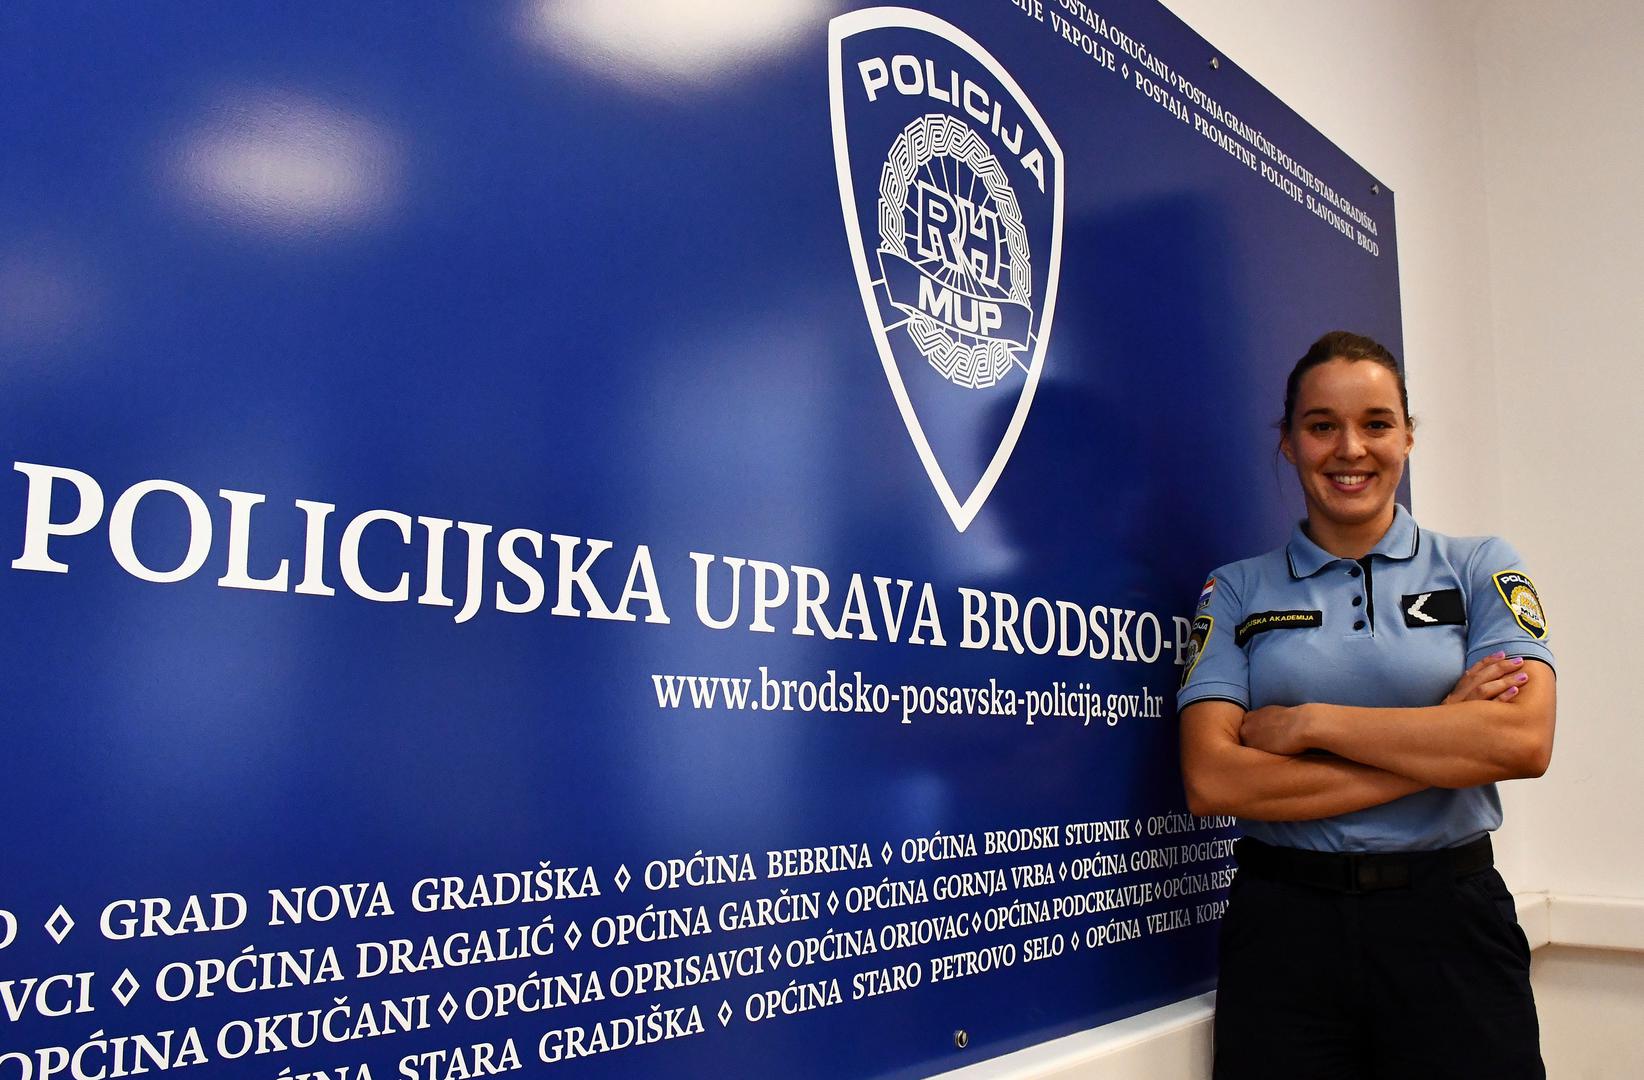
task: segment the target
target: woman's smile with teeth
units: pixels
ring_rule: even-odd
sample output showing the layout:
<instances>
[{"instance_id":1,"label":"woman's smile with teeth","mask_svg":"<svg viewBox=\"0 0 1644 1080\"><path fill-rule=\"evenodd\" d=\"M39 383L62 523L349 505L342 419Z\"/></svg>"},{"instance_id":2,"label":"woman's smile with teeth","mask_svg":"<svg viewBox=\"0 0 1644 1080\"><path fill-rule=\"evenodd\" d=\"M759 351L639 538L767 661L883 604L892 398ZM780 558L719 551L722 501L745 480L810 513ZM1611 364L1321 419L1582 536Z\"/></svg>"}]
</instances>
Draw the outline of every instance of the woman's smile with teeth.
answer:
<instances>
[{"instance_id":1,"label":"woman's smile with teeth","mask_svg":"<svg viewBox=\"0 0 1644 1080\"><path fill-rule=\"evenodd\" d=\"M1307 508L1310 535L1328 550L1369 550L1386 530L1394 516L1393 502L1413 440L1396 373L1378 363L1335 358L1306 370L1296 388L1289 425L1282 433L1280 449L1296 469Z\"/></svg>"}]
</instances>

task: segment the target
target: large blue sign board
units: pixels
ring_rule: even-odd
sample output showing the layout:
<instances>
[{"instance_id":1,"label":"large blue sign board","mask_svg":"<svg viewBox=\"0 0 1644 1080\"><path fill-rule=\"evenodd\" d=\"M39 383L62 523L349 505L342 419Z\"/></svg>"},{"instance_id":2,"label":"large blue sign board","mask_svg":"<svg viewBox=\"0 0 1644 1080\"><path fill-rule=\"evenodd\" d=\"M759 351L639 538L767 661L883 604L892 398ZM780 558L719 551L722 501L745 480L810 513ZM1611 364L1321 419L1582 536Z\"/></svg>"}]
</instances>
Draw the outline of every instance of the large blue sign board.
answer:
<instances>
[{"instance_id":1,"label":"large blue sign board","mask_svg":"<svg viewBox=\"0 0 1644 1080\"><path fill-rule=\"evenodd\" d=\"M894 8L801 1L653 5L547 0L515 4L7 5L0 12L0 592L6 810L0 828L0 1079L158 1075L305 1077L928 1075L1205 991L1230 864L1231 823L1188 816L1176 772L1173 696L1204 571L1278 542L1299 506L1273 447L1283 372L1319 332L1345 326L1401 347L1392 200L1371 176L1158 5L1144 0L956 0Z\"/></svg>"}]
</instances>

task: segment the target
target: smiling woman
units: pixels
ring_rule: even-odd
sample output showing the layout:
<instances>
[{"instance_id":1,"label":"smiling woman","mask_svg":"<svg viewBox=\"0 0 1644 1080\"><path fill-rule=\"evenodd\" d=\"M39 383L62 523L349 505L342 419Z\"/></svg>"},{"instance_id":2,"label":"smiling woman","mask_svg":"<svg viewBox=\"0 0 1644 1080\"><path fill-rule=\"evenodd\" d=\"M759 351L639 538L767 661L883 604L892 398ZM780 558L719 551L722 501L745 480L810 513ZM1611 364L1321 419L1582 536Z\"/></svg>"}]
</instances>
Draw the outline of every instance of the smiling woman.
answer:
<instances>
[{"instance_id":1,"label":"smiling woman","mask_svg":"<svg viewBox=\"0 0 1644 1080\"><path fill-rule=\"evenodd\" d=\"M1280 422L1282 453L1297 469L1308 512L1309 528L1316 541L1331 551L1336 546L1360 549L1353 558L1368 550L1393 522L1393 497L1414 442L1403 375L1391 353L1369 339L1337 331L1320 339L1295 366L1288 381L1284 416Z\"/></svg>"},{"instance_id":2,"label":"smiling woman","mask_svg":"<svg viewBox=\"0 0 1644 1080\"><path fill-rule=\"evenodd\" d=\"M1296 469L1308 512L1284 548L1217 569L1201 593L1180 699L1184 785L1194 813L1238 815L1244 834L1222 934L1215 1037L1217 1077L1542 1076L1527 944L1515 921L1511 896L1493 869L1489 833L1502 822L1495 782L1545 772L1551 750L1556 699L1545 616L1517 553L1498 538L1454 538L1421 530L1394 497L1414 442L1403 375L1393 355L1369 338L1338 331L1319 339L1293 368L1287 384L1279 448Z\"/></svg>"}]
</instances>

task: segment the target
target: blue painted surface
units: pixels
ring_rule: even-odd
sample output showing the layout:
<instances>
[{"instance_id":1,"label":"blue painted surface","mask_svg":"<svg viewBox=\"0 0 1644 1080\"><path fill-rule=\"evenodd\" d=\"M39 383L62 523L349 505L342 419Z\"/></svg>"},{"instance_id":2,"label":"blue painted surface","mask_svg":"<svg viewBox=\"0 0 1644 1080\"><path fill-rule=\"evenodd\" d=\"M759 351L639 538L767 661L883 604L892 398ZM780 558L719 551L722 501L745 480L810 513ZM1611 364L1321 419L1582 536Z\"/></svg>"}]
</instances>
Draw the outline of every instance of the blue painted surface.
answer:
<instances>
[{"instance_id":1,"label":"blue painted surface","mask_svg":"<svg viewBox=\"0 0 1644 1080\"><path fill-rule=\"evenodd\" d=\"M1320 135L1154 3L1111 3L1104 14L1378 219L1376 258L1011 3L920 4L976 40L1018 82L1064 150L1065 204L1058 302L1036 397L996 488L963 534L938 501L891 396L866 318L841 215L828 105L828 5L731 21L735 46L632 57L575 5L201 6L9 5L0 15L0 452L95 477L108 502L98 526L49 544L66 575L0 567L6 786L0 900L20 929L0 955L0 980L95 970L97 1013L0 1021L0 1052L230 1020L486 984L729 948L991 904L979 900L694 938L316 987L161 1004L147 987L123 1009L106 988L124 968L148 979L171 962L555 921L557 931L610 914L936 874L932 865L880 867L882 841L1179 812L1173 722L1174 652L1146 665L962 649L959 586L1172 616L1188 614L1207 568L1280 542L1299 506L1273 446L1284 371L1320 331L1349 326L1401 349L1391 194ZM515 1036L530 1071L543 1030L697 1003L705 1033L551 1066L572 1075L898 1075L944 1069L1192 995L1212 983L1213 924L860 1002L848 1000L855 972L1034 936L1030 928L689 989L203 1066L201 1075L264 1075L366 1061L382 1077L406 1053ZM762 664L779 679L862 674L880 683L1045 688L1058 681L1166 695L1165 717L1108 726L998 719L658 709L653 673L753 676ZM839 598L853 572L932 584L949 644L941 648L793 635L791 601L771 634L706 628L694 614L692 551L823 569ZM637 544L653 555L669 625L555 617L552 541L547 605L525 616L497 611L497 534L514 527L614 542L592 577L614 602ZM492 525L479 613L414 603L425 584L423 526L409 548L384 524L366 530L361 571L378 590L409 571L411 603L373 604L348 591L336 560L343 525L372 508ZM137 580L110 553L109 510L130 485L160 477L199 492L214 524L205 567L176 585ZM594 866L603 896L484 911L417 914L404 902L415 879L538 867ZM97 912L111 900L218 892L251 897L248 926L215 934L117 942L97 935ZM328 597L222 588L229 533L224 488L267 495L252 515L250 573L301 576L305 499L335 504L326 535ZM385 881L399 915L300 927L255 926L271 887ZM617 892L610 872L696 851L752 854L761 880L715 889ZM874 869L793 882L764 879L765 850L861 841L875 851ZM151 567L176 566L189 536L181 502L163 493L141 503L133 543ZM741 1013L749 993L829 976L843 980L842 1005L750 1024ZM22 556L29 480L14 468L0 490L0 555ZM461 604L468 546L447 534L445 591ZM60 946L39 929L59 903L80 923ZM979 855L942 873L1030 861ZM710 1015L726 997L739 1013L727 1028ZM63 486L54 520L76 512Z\"/></svg>"}]
</instances>

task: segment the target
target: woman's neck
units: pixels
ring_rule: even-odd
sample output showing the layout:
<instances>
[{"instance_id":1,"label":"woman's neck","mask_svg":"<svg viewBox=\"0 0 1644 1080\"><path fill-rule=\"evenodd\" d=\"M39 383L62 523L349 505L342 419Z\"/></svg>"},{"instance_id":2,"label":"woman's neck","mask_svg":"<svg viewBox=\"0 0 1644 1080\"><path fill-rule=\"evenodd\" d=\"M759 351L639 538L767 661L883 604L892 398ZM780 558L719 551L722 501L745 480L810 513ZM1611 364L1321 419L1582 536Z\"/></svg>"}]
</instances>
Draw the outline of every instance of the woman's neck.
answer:
<instances>
[{"instance_id":1,"label":"woman's neck","mask_svg":"<svg viewBox=\"0 0 1644 1080\"><path fill-rule=\"evenodd\" d=\"M1371 551L1389 530L1396 516L1396 507L1390 503L1385 513L1372 520L1361 523L1342 523L1328 520L1310 513L1304 529L1311 540L1325 551L1340 558L1359 559Z\"/></svg>"}]
</instances>

